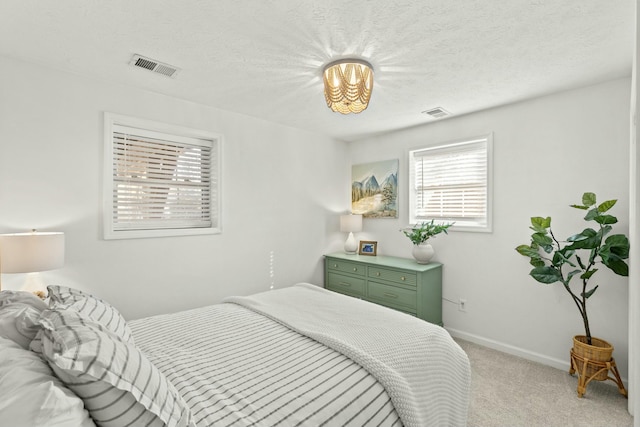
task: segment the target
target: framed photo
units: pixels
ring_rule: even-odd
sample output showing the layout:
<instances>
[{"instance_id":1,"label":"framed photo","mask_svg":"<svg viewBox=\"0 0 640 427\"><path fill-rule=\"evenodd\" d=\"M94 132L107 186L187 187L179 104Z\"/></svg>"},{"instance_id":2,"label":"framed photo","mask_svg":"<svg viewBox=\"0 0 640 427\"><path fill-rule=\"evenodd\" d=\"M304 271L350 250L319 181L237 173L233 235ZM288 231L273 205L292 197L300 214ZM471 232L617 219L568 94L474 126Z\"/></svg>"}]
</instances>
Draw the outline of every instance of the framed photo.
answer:
<instances>
[{"instance_id":1,"label":"framed photo","mask_svg":"<svg viewBox=\"0 0 640 427\"><path fill-rule=\"evenodd\" d=\"M357 252L361 255L376 256L377 252L377 242L375 241L360 241L359 244L359 252Z\"/></svg>"}]
</instances>

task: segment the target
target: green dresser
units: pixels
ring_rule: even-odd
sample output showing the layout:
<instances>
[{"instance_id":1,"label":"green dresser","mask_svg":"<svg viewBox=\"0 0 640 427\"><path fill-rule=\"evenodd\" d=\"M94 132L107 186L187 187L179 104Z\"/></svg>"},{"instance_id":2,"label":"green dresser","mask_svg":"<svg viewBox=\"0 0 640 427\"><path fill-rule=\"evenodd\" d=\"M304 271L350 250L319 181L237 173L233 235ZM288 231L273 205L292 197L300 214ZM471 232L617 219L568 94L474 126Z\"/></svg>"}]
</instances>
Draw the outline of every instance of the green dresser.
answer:
<instances>
[{"instance_id":1,"label":"green dresser","mask_svg":"<svg viewBox=\"0 0 640 427\"><path fill-rule=\"evenodd\" d=\"M412 315L435 324L442 325L442 264L434 262L425 265L417 264L413 259L385 256L348 255L344 253L334 253L325 256L325 287L333 291L359 298L405 312Z\"/></svg>"}]
</instances>

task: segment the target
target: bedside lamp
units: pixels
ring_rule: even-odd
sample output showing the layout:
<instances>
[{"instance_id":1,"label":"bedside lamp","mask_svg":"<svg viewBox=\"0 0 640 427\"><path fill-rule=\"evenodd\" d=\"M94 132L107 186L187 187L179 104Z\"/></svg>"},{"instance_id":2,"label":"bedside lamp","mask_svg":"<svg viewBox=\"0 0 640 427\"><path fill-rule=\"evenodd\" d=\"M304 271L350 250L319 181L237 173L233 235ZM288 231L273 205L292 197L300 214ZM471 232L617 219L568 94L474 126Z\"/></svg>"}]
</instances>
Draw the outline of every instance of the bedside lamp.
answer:
<instances>
[{"instance_id":1,"label":"bedside lamp","mask_svg":"<svg viewBox=\"0 0 640 427\"><path fill-rule=\"evenodd\" d=\"M65 241L63 232L38 232L34 230L30 233L0 234L0 274L27 273L34 273L61 268L64 264ZM34 286L34 276L28 276L24 286L25 290L37 291L43 289L26 289Z\"/></svg>"},{"instance_id":2,"label":"bedside lamp","mask_svg":"<svg viewBox=\"0 0 640 427\"><path fill-rule=\"evenodd\" d=\"M355 215L351 214L349 215L341 215L340 220L340 230L343 232L348 232L349 234L344 246L345 253L350 254L355 254L358 248L357 243L353 235L353 232L358 232L362 230L362 215Z\"/></svg>"}]
</instances>

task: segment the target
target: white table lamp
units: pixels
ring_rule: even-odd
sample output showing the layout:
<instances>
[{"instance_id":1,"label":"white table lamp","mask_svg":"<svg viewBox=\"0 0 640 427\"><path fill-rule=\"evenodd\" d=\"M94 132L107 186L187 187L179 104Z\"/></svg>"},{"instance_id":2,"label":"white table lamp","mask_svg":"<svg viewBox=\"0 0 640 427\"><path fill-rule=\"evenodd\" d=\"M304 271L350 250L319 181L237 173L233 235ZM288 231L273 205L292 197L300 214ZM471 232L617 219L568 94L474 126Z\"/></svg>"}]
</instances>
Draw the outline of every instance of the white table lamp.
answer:
<instances>
[{"instance_id":1,"label":"white table lamp","mask_svg":"<svg viewBox=\"0 0 640 427\"><path fill-rule=\"evenodd\" d=\"M358 246L353 234L353 232L358 232L362 230L362 215L357 215L351 214L349 215L341 215L340 220L340 230L343 232L348 232L349 234L344 246L345 253L350 254L354 254L357 252Z\"/></svg>"},{"instance_id":2,"label":"white table lamp","mask_svg":"<svg viewBox=\"0 0 640 427\"><path fill-rule=\"evenodd\" d=\"M33 273L61 268L64 264L65 244L64 232L36 232L34 229L31 233L0 234L0 274L25 273ZM27 283L23 288L26 290L43 290L41 289L27 289L34 284ZM27 281L31 280L28 276Z\"/></svg>"}]
</instances>

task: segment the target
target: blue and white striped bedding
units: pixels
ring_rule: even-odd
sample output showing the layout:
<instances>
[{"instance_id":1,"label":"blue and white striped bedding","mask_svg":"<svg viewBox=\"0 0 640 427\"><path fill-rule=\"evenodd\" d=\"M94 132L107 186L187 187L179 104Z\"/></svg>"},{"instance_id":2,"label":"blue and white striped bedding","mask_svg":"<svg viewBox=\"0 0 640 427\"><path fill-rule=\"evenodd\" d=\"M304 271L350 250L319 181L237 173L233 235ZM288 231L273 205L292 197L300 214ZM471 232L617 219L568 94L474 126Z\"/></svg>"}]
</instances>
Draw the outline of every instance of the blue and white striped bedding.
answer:
<instances>
[{"instance_id":1,"label":"blue and white striped bedding","mask_svg":"<svg viewBox=\"0 0 640 427\"><path fill-rule=\"evenodd\" d=\"M171 381L186 401L198 426L365 426L402 426L401 421L387 393L380 383L365 370L345 356L266 317L235 304L225 303L177 313L130 321L137 346Z\"/></svg>"}]
</instances>

